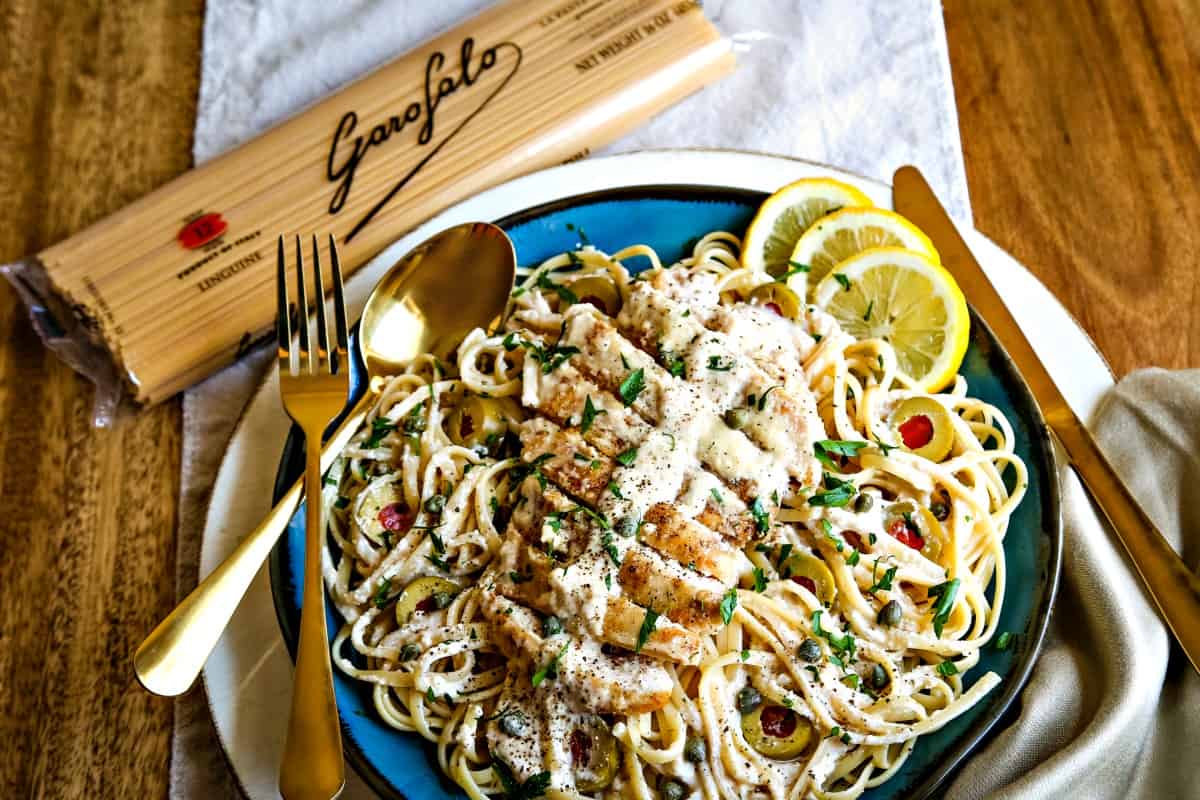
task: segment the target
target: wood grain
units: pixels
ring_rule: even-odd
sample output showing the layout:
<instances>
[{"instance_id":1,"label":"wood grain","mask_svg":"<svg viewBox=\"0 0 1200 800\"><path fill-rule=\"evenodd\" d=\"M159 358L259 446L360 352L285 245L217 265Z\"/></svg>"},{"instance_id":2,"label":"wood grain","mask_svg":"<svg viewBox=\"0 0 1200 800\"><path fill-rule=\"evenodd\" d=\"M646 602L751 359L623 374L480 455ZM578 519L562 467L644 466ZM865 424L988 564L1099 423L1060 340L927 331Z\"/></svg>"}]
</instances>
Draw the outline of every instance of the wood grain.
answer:
<instances>
[{"instance_id":1,"label":"wood grain","mask_svg":"<svg viewBox=\"0 0 1200 800\"><path fill-rule=\"evenodd\" d=\"M1200 235L1200 37L1200 3L1162 0L945 0L945 15L976 225L1030 266L1080 319L1120 374L1141 365L1196 366L1200 361L1200 314L1196 314ZM91 387L43 351L7 286L0 286L0 411L0 630L0 797L42 798L165 797L172 703L142 693L131 677L128 658L141 637L171 606L174 586L174 535L180 455L180 416L177 402L148 411L105 433L90 428ZM160 184L189 166L203 11L201 0L147 0L109 5L99 0L6 0L0 12L0 262L35 252Z\"/></svg>"},{"instance_id":2,"label":"wood grain","mask_svg":"<svg viewBox=\"0 0 1200 800\"><path fill-rule=\"evenodd\" d=\"M945 0L945 16L971 200L977 227L1011 252L1044 281L1090 333L1119 376L1141 366L1200 367L1200 94L1200 3L1190 0Z\"/></svg>"},{"instance_id":3,"label":"wood grain","mask_svg":"<svg viewBox=\"0 0 1200 800\"><path fill-rule=\"evenodd\" d=\"M180 461L180 409L172 402L100 432L91 427L92 387L44 351L7 284L0 288L0 328L6 333L0 356L0 630L0 796L15 798L165 797L172 703L142 692L131 675L130 656L143 634L171 607L174 595L174 537ZM59 240L188 168L197 83L202 3L159 0L125 3L7 0L0 11L0 223L0 261L9 261Z\"/></svg>"}]
</instances>

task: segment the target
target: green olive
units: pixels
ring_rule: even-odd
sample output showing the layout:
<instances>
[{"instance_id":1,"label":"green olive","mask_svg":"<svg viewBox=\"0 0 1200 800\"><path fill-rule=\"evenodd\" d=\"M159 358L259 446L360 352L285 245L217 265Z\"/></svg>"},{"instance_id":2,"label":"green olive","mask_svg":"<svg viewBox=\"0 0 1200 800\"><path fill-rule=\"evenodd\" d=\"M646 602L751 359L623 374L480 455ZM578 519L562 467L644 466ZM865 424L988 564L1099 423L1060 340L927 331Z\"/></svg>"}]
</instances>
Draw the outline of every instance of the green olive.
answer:
<instances>
[{"instance_id":1,"label":"green olive","mask_svg":"<svg viewBox=\"0 0 1200 800\"><path fill-rule=\"evenodd\" d=\"M520 407L510 398L490 398L472 394L464 399L449 416L448 425L448 435L453 442L470 448L479 445L486 446L489 442L501 439L508 430L510 426L521 419Z\"/></svg>"},{"instance_id":2,"label":"green olive","mask_svg":"<svg viewBox=\"0 0 1200 800\"><path fill-rule=\"evenodd\" d=\"M756 287L750 294L749 303L767 307L777 314L788 319L794 320L800 318L802 305L796 294L786 286L777 282L773 282Z\"/></svg>"},{"instance_id":3,"label":"green olive","mask_svg":"<svg viewBox=\"0 0 1200 800\"><path fill-rule=\"evenodd\" d=\"M749 714L758 708L762 702L762 697L760 692L752 686L748 685L738 691L736 698L736 704L740 713L745 714Z\"/></svg>"},{"instance_id":4,"label":"green olive","mask_svg":"<svg viewBox=\"0 0 1200 800\"><path fill-rule=\"evenodd\" d=\"M620 294L616 286L609 277L598 275L589 275L568 283L567 288L578 298L579 303L590 303L609 316L616 316L622 306Z\"/></svg>"},{"instance_id":5,"label":"green olive","mask_svg":"<svg viewBox=\"0 0 1200 800\"><path fill-rule=\"evenodd\" d=\"M707 760L707 746L704 739L694 735L686 740L684 751L684 756L687 761L697 764L702 763Z\"/></svg>"},{"instance_id":6,"label":"green olive","mask_svg":"<svg viewBox=\"0 0 1200 800\"><path fill-rule=\"evenodd\" d=\"M753 712L742 717L742 731L748 743L760 754L776 760L792 760L803 754L814 739L812 723L789 708L773 704L765 704Z\"/></svg>"},{"instance_id":7,"label":"green olive","mask_svg":"<svg viewBox=\"0 0 1200 800\"><path fill-rule=\"evenodd\" d=\"M794 553L784 563L781 568L783 575L793 581L802 585L806 585L806 581L812 584L811 588L821 603L827 606L833 602L837 593L835 581L830 571L823 561L811 553L802 550Z\"/></svg>"},{"instance_id":8,"label":"green olive","mask_svg":"<svg viewBox=\"0 0 1200 800\"><path fill-rule=\"evenodd\" d=\"M568 743L576 776L576 788L583 793L597 792L609 786L614 779L618 766L618 759L616 741L603 719L598 716L590 716L585 723L571 732Z\"/></svg>"},{"instance_id":9,"label":"green olive","mask_svg":"<svg viewBox=\"0 0 1200 800\"><path fill-rule=\"evenodd\" d=\"M413 581L406 586L400 595L396 605L396 619L400 625L406 624L417 611L426 612L447 607L460 590L458 586L450 581L435 577L422 577Z\"/></svg>"},{"instance_id":10,"label":"green olive","mask_svg":"<svg viewBox=\"0 0 1200 800\"><path fill-rule=\"evenodd\" d=\"M361 491L356 499L353 512L355 523L363 534L377 544L385 544L389 539L395 541L412 526L412 516L403 508L404 504L402 490L394 475L388 474L374 479Z\"/></svg>"},{"instance_id":11,"label":"green olive","mask_svg":"<svg viewBox=\"0 0 1200 800\"><path fill-rule=\"evenodd\" d=\"M930 509L907 501L901 501L890 506L885 517L885 529L889 533L915 549L919 549L924 556L932 560L937 560L942 550L944 530ZM917 530L914 536L909 525L909 520Z\"/></svg>"},{"instance_id":12,"label":"green olive","mask_svg":"<svg viewBox=\"0 0 1200 800\"><path fill-rule=\"evenodd\" d=\"M798 656L803 660L810 663L815 662L821 657L821 649L819 644L814 638L805 638L798 648Z\"/></svg>"},{"instance_id":13,"label":"green olive","mask_svg":"<svg viewBox=\"0 0 1200 800\"><path fill-rule=\"evenodd\" d=\"M889 600L880 610L877 615L877 622L887 627L895 627L901 621L902 615L902 609L899 603L895 600Z\"/></svg>"},{"instance_id":14,"label":"green olive","mask_svg":"<svg viewBox=\"0 0 1200 800\"><path fill-rule=\"evenodd\" d=\"M911 397L900 403L891 416L890 425L906 450L935 462L940 462L949 454L954 444L955 436L950 413L943 405L928 397Z\"/></svg>"},{"instance_id":15,"label":"green olive","mask_svg":"<svg viewBox=\"0 0 1200 800\"><path fill-rule=\"evenodd\" d=\"M724 414L724 420L727 426L735 430L743 429L748 423L750 419L750 412L748 408L738 406L727 410Z\"/></svg>"}]
</instances>

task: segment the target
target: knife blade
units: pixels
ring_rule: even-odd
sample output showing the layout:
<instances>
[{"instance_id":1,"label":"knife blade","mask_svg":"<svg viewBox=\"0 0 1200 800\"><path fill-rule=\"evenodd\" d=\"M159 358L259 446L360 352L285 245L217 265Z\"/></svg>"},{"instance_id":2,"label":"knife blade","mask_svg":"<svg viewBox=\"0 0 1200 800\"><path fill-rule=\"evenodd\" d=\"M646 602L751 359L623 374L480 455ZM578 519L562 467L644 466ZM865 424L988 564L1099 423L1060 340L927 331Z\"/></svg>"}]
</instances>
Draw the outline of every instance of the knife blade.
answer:
<instances>
[{"instance_id":1,"label":"knife blade","mask_svg":"<svg viewBox=\"0 0 1200 800\"><path fill-rule=\"evenodd\" d=\"M1111 526L1167 626L1174 635L1193 667L1200 673L1200 578L1190 571L1139 504L1089 432L1069 405L920 171L911 165L896 170L893 182L895 209L928 235L941 255L943 266L952 274L969 302L990 327L1027 382L1047 424L1067 455L1072 467Z\"/></svg>"}]
</instances>

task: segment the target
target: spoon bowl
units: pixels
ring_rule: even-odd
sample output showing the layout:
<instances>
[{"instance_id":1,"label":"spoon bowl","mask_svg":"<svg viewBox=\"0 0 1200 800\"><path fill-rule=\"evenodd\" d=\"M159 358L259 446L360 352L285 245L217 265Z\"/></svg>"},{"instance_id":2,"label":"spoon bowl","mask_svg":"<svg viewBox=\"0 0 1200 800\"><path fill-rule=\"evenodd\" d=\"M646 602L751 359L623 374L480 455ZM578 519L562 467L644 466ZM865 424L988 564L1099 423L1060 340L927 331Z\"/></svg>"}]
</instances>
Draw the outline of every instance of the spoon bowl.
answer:
<instances>
[{"instance_id":1,"label":"spoon bowl","mask_svg":"<svg viewBox=\"0 0 1200 800\"><path fill-rule=\"evenodd\" d=\"M363 312L358 339L360 351L372 383L380 376L392 374L417 355L429 353L446 360L470 329L490 326L500 315L509 297L515 276L516 258L511 241L501 229L488 223L465 223L445 230L417 246L393 266L375 286ZM470 265L468 282L466 273L458 265Z\"/></svg>"},{"instance_id":2,"label":"spoon bowl","mask_svg":"<svg viewBox=\"0 0 1200 800\"><path fill-rule=\"evenodd\" d=\"M501 229L488 223L465 223L440 232L412 250L392 266L369 295L357 339L369 381L368 388L325 443L321 455L321 472L325 473L364 421L386 376L398 373L407 361L425 352L446 360L469 330L492 326L503 313L515 279L516 257L511 241ZM134 655L134 671L141 685L157 695L174 696L190 689L253 579L303 498L303 480L295 483L252 533L149 634Z\"/></svg>"}]
</instances>

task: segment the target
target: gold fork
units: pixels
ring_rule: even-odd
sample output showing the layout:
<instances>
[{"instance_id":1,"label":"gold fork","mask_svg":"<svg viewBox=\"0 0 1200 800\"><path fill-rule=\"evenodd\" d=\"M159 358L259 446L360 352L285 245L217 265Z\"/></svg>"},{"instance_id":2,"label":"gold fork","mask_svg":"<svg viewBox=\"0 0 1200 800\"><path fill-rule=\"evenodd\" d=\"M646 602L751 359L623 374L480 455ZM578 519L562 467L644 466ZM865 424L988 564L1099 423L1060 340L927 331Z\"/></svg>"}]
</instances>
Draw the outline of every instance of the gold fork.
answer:
<instances>
[{"instance_id":1,"label":"gold fork","mask_svg":"<svg viewBox=\"0 0 1200 800\"><path fill-rule=\"evenodd\" d=\"M345 784L339 721L333 685L321 563L325 532L322 522L322 478L320 461L323 432L333 418L347 405L349 386L349 365L347 353L347 328L340 263L333 235L329 238L334 304L334 347L330 345L319 251L316 236L311 239L317 338L315 352L310 346L310 314L305 286L303 255L299 235L296 239L297 326L298 354L293 366L291 318L288 296L286 260L283 236L278 240L278 351L281 398L286 412L305 434L306 533L301 624L296 657L290 721L279 776L279 791L286 800L328 800L338 795Z\"/></svg>"}]
</instances>

